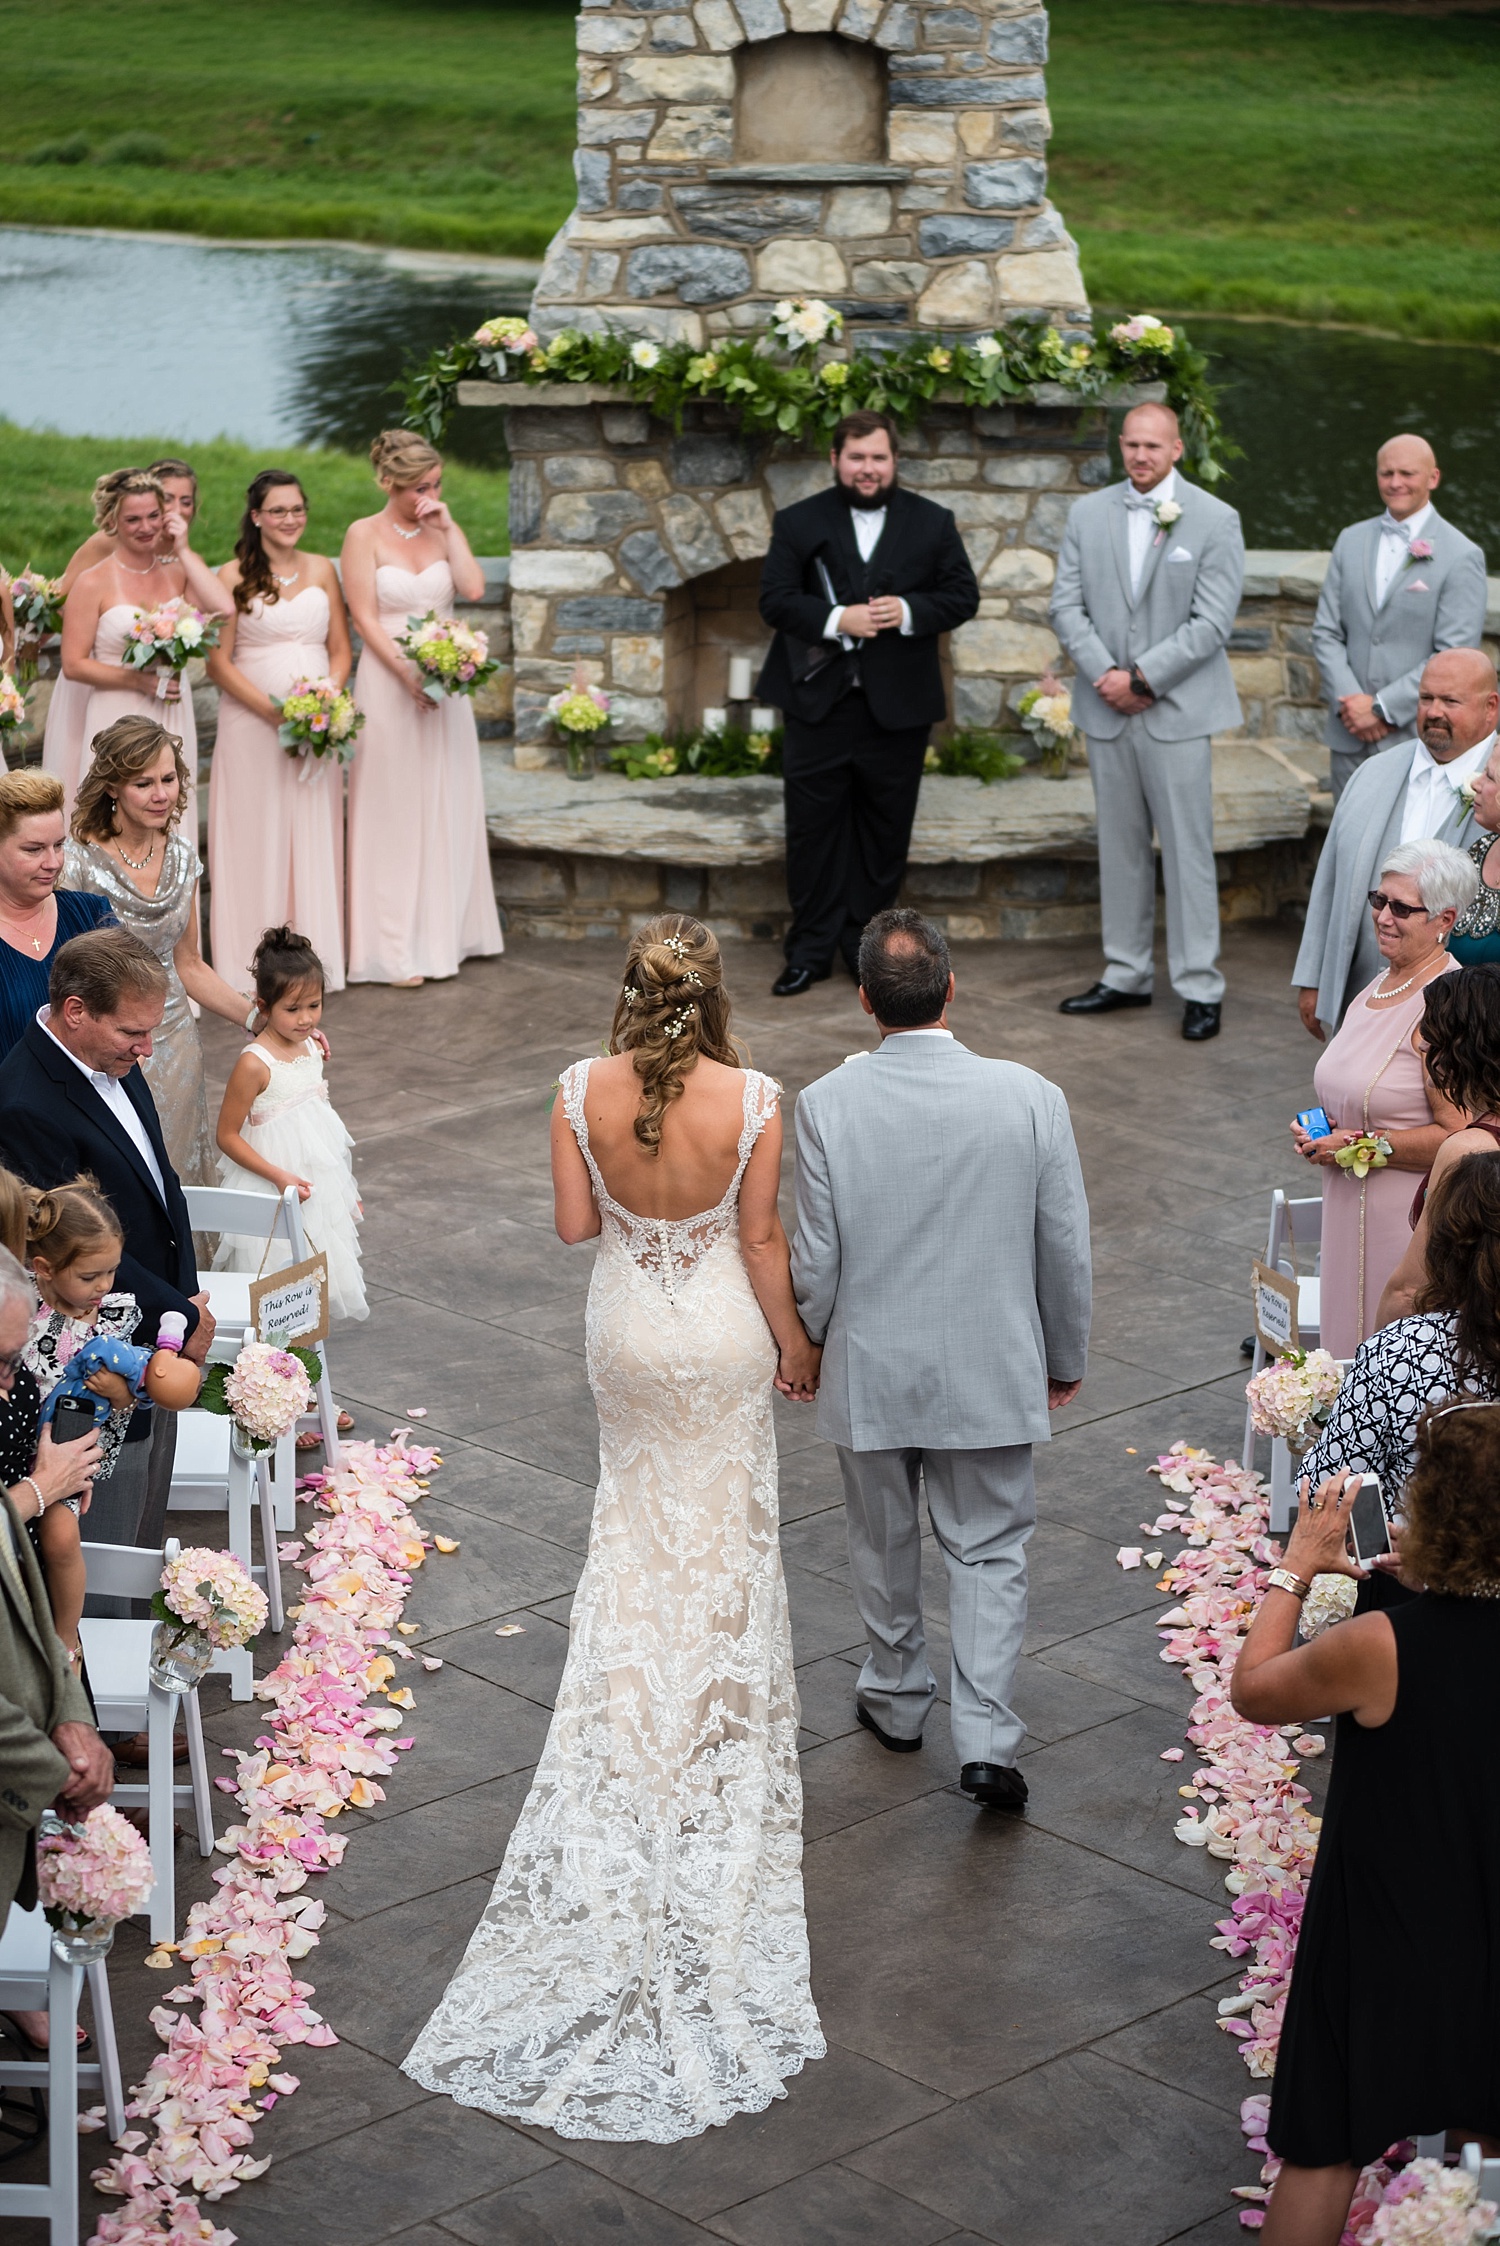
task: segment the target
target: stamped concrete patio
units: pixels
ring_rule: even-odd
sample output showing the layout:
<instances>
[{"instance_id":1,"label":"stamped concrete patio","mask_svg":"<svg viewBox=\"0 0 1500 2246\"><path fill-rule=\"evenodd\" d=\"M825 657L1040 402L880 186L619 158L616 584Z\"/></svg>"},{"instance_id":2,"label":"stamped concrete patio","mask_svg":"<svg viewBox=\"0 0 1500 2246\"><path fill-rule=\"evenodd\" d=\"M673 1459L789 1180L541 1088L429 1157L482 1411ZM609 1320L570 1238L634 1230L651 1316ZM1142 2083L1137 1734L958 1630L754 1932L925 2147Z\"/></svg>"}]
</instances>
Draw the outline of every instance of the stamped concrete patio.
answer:
<instances>
[{"instance_id":1,"label":"stamped concrete patio","mask_svg":"<svg viewBox=\"0 0 1500 2246\"><path fill-rule=\"evenodd\" d=\"M307 1967L339 2047L287 2054L304 2086L258 2132L272 2169L214 2211L250 2246L681 2246L709 2238L749 2246L961 2246L1203 2246L1241 2236L1228 2187L1254 2178L1236 2123L1248 2080L1213 2011L1232 1984L1207 1941L1226 1904L1218 1867L1172 1839L1181 1767L1158 1760L1186 1723L1187 1687L1157 1656L1151 1579L1118 1570L1113 1555L1159 1508L1144 1462L1179 1435L1226 1450L1240 1440L1249 1251L1263 1239L1268 1186L1287 1177L1285 1120L1309 1096L1313 1053L1290 1004L1288 932L1243 926L1230 932L1225 1035L1201 1049L1181 1044L1176 1003L1098 1023L1061 1021L1055 1002L1097 970L1092 945L963 948L954 1026L968 1044L1042 1069L1066 1088L1082 1148L1094 1220L1097 1306L1090 1378L1039 1459L1031 1634L1019 1688L1032 1807L1024 1823L977 1811L962 1794L940 1709L919 1757L890 1758L853 1720L861 1634L850 1594L836 1460L807 1413L780 1407L783 1539L803 1708L807 1894L815 1987L830 2048L770 2110L675 2147L580 2144L462 2110L408 2082L398 2064L456 1962L485 1900L544 1737L587 1534L597 1457L581 1325L592 1251L556 1241L547 1172L547 1105L560 1067L600 1045L619 961L614 946L530 944L420 993L354 990L330 1002L334 1098L358 1140L372 1318L333 1346L335 1379L363 1434L381 1435L419 1405L446 1458L422 1514L461 1545L420 1572L407 1613L444 1669L416 1680L415 1739L376 1812L348 1812L346 1864L320 1882L330 1923ZM742 1035L791 1093L869 1038L846 980L792 1004L768 999L770 948L740 946L727 961ZM118 1938L111 1971L129 2079L156 2048L145 2018L162 1991L137 1920ZM246 1745L260 1721L214 1689L213 1740ZM945 1670L943 1577L929 1570L935 1666ZM210 1870L182 1843L178 1871L189 1900ZM235 1040L212 1035L211 1070L221 1082ZM106 2152L97 2134L80 2143L85 2171Z\"/></svg>"}]
</instances>

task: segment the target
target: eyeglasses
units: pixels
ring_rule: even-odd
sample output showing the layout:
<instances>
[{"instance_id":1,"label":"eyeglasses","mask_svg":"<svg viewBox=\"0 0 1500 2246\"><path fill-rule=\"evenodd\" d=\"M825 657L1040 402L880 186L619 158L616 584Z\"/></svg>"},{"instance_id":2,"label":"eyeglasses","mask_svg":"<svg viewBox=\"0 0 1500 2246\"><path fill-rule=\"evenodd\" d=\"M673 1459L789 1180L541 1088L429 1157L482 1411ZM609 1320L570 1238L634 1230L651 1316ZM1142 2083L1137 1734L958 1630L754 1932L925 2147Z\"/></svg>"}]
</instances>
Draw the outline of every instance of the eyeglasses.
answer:
<instances>
[{"instance_id":1,"label":"eyeglasses","mask_svg":"<svg viewBox=\"0 0 1500 2246\"><path fill-rule=\"evenodd\" d=\"M1400 902L1391 898L1383 891L1373 890L1367 893L1368 903L1376 914L1387 910L1401 922L1416 916L1433 917L1427 908Z\"/></svg>"},{"instance_id":2,"label":"eyeglasses","mask_svg":"<svg viewBox=\"0 0 1500 2246\"><path fill-rule=\"evenodd\" d=\"M261 509L261 517L263 521L279 522L306 519L308 510L305 506L276 509Z\"/></svg>"}]
</instances>

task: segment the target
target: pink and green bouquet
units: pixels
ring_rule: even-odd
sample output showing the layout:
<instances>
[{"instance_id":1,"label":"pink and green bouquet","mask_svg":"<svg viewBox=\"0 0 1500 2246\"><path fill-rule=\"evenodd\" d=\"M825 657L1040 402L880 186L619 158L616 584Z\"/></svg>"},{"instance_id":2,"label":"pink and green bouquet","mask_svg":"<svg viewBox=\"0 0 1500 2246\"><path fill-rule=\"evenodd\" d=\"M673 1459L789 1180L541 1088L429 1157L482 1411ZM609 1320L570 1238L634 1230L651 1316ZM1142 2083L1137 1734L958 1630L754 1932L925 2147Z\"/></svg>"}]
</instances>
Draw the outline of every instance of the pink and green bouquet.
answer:
<instances>
[{"instance_id":1,"label":"pink and green bouquet","mask_svg":"<svg viewBox=\"0 0 1500 2246\"><path fill-rule=\"evenodd\" d=\"M1302 1448L1310 1439L1314 1429L1326 1422L1343 1377L1338 1361L1324 1348L1309 1351L1295 1350L1273 1361L1250 1379L1246 1389L1254 1429Z\"/></svg>"},{"instance_id":2,"label":"pink and green bouquet","mask_svg":"<svg viewBox=\"0 0 1500 2246\"><path fill-rule=\"evenodd\" d=\"M423 674L425 693L438 703L450 695L471 695L501 667L490 655L487 635L452 618L439 617L434 610L421 617L409 616L407 632L395 642Z\"/></svg>"},{"instance_id":3,"label":"pink and green bouquet","mask_svg":"<svg viewBox=\"0 0 1500 2246\"><path fill-rule=\"evenodd\" d=\"M215 1651L233 1651L248 1645L263 1630L269 1613L267 1596L249 1577L240 1561L232 1553L191 1547L180 1552L163 1567L160 1587L153 1597L152 1612L158 1622L168 1625L172 1636L180 1638L191 1632L201 1635Z\"/></svg>"},{"instance_id":4,"label":"pink and green bouquet","mask_svg":"<svg viewBox=\"0 0 1500 2246\"><path fill-rule=\"evenodd\" d=\"M11 588L16 631L16 671L24 684L37 677L39 652L43 641L60 631L62 615L61 580L44 577L29 566L12 581Z\"/></svg>"},{"instance_id":5,"label":"pink and green bouquet","mask_svg":"<svg viewBox=\"0 0 1500 2246\"><path fill-rule=\"evenodd\" d=\"M26 719L26 697L22 688L10 674L0 672L0 743L5 743L24 726Z\"/></svg>"},{"instance_id":6,"label":"pink and green bouquet","mask_svg":"<svg viewBox=\"0 0 1500 2246\"><path fill-rule=\"evenodd\" d=\"M289 756L303 758L304 764L313 759L346 762L353 757L355 737L366 720L349 691L326 678L296 680L283 698L271 697L280 719L277 738Z\"/></svg>"},{"instance_id":7,"label":"pink and green bouquet","mask_svg":"<svg viewBox=\"0 0 1500 2246\"><path fill-rule=\"evenodd\" d=\"M539 338L526 319L514 316L497 316L486 321L474 332L472 343L486 358L497 379L504 379L507 372L507 359L530 361L532 354L541 352Z\"/></svg>"},{"instance_id":8,"label":"pink and green bouquet","mask_svg":"<svg viewBox=\"0 0 1500 2246\"><path fill-rule=\"evenodd\" d=\"M121 659L124 666L141 670L158 669L180 674L192 658L208 654L217 643L221 620L194 607L179 595L150 608L135 611Z\"/></svg>"},{"instance_id":9,"label":"pink and green bouquet","mask_svg":"<svg viewBox=\"0 0 1500 2246\"><path fill-rule=\"evenodd\" d=\"M1046 672L1037 685L1021 696L1016 706L1024 729L1032 735L1040 748L1042 768L1058 777L1065 773L1069 751L1078 735L1072 719L1070 697L1052 672Z\"/></svg>"},{"instance_id":10,"label":"pink and green bouquet","mask_svg":"<svg viewBox=\"0 0 1500 2246\"><path fill-rule=\"evenodd\" d=\"M321 1376L321 1360L306 1348L285 1348L262 1342L249 1342L242 1347L232 1365L210 1365L199 1399L201 1408L220 1416L230 1416L246 1446L253 1451L269 1450L295 1427L297 1420L314 1406L314 1384Z\"/></svg>"},{"instance_id":11,"label":"pink and green bouquet","mask_svg":"<svg viewBox=\"0 0 1500 2246\"><path fill-rule=\"evenodd\" d=\"M88 1928L109 1928L144 1908L156 1883L149 1850L143 1838L119 1811L106 1804L96 1807L78 1824L49 1818L36 1841L38 1895L49 1925L64 1935Z\"/></svg>"}]
</instances>

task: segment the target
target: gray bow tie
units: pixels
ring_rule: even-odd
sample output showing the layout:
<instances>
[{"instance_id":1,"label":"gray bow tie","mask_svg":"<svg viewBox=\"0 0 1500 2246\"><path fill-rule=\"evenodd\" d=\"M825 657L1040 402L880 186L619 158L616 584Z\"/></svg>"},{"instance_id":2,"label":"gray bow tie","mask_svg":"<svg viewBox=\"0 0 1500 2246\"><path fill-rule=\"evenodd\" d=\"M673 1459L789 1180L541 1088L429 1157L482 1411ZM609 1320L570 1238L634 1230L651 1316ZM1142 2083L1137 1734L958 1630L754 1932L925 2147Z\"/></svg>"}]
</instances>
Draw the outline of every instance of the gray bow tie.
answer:
<instances>
[{"instance_id":1,"label":"gray bow tie","mask_svg":"<svg viewBox=\"0 0 1500 2246\"><path fill-rule=\"evenodd\" d=\"M1131 486L1125 493L1125 507L1131 511L1148 511L1153 512L1160 502L1161 494L1156 491L1141 493Z\"/></svg>"},{"instance_id":2,"label":"gray bow tie","mask_svg":"<svg viewBox=\"0 0 1500 2246\"><path fill-rule=\"evenodd\" d=\"M1398 520L1388 513L1382 518L1380 526L1382 534L1396 537L1404 544L1410 544L1412 532L1411 522Z\"/></svg>"}]
</instances>

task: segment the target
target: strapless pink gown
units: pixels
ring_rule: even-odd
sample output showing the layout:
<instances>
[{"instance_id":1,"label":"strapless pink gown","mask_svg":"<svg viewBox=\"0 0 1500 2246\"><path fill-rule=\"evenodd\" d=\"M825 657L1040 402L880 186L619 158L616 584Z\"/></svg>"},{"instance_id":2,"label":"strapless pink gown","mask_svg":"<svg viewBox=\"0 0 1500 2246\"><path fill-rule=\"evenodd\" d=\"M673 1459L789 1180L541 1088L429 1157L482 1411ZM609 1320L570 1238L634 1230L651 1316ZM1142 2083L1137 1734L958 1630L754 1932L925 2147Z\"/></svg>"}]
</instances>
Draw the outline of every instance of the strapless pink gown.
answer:
<instances>
[{"instance_id":1,"label":"strapless pink gown","mask_svg":"<svg viewBox=\"0 0 1500 2246\"><path fill-rule=\"evenodd\" d=\"M82 729L82 745L74 791L93 761L92 743L96 735L124 715L146 715L181 739L183 759L189 774L189 799L178 830L199 853L200 835L197 785L198 743L190 688L184 678L180 700L172 704L157 698L155 673L143 675L143 690L89 688ZM130 625L137 610L133 604L116 604L101 613L91 654L96 662L120 665Z\"/></svg>"},{"instance_id":2,"label":"strapless pink gown","mask_svg":"<svg viewBox=\"0 0 1500 2246\"><path fill-rule=\"evenodd\" d=\"M91 690L86 684L59 675L54 681L45 725L42 765L44 770L60 779L65 789L65 819L70 817L79 782L84 742L84 727Z\"/></svg>"},{"instance_id":3,"label":"strapless pink gown","mask_svg":"<svg viewBox=\"0 0 1500 2246\"><path fill-rule=\"evenodd\" d=\"M345 980L344 913L343 772L336 762L290 757L278 741L276 730L224 691L210 770L209 806L210 926L214 966L234 987L246 987L254 949L266 927L287 923L309 938L324 965L327 990L342 990ZM233 661L253 683L277 698L285 695L297 680L327 676L329 605L326 593L316 585L268 606L259 598L237 620Z\"/></svg>"},{"instance_id":4,"label":"strapless pink gown","mask_svg":"<svg viewBox=\"0 0 1500 2246\"><path fill-rule=\"evenodd\" d=\"M499 954L503 948L489 859L477 730L471 701L449 696L427 713L420 712L393 674L368 651L360 659L355 678L356 699L367 716L350 774L348 804L349 982L388 982L453 976L467 956ZM414 573L389 564L377 568L377 596L382 624L393 637L403 632L411 615L453 613L454 587L446 561Z\"/></svg>"}]
</instances>

